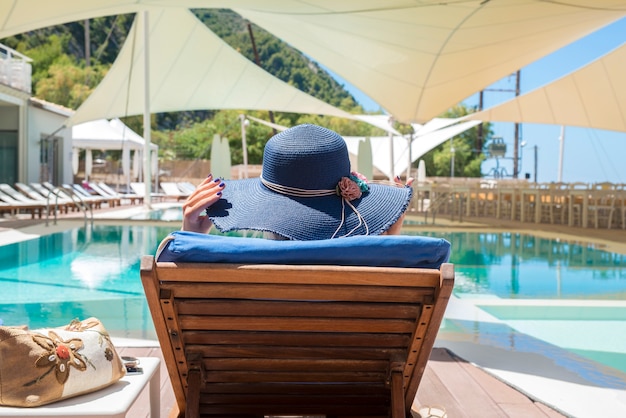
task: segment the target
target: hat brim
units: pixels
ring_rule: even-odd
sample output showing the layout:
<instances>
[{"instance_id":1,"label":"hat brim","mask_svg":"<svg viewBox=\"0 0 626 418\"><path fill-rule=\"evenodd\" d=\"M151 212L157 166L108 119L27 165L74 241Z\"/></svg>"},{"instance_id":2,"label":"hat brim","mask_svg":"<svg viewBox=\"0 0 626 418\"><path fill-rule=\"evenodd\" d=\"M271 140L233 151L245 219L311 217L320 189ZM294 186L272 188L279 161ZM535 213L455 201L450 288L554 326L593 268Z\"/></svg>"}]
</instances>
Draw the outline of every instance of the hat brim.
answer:
<instances>
[{"instance_id":1,"label":"hat brim","mask_svg":"<svg viewBox=\"0 0 626 418\"><path fill-rule=\"evenodd\" d=\"M411 188L377 184L370 184L369 189L361 198L350 202L354 210L338 196L302 197L294 197L280 194L270 190L262 184L259 178L226 181L222 199L207 209L207 214L217 228L223 232L238 230L251 230L271 232L292 240L316 240L358 235L380 235L397 222L408 207L412 194Z\"/></svg>"}]
</instances>

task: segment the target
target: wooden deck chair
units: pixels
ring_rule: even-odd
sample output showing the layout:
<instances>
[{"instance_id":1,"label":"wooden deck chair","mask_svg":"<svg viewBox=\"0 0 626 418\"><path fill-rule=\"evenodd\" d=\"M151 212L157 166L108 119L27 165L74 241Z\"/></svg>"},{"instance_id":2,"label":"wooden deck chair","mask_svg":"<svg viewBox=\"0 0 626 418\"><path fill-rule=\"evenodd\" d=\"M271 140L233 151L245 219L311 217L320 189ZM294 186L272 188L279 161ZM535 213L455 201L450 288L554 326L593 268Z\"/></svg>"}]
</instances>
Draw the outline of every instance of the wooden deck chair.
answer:
<instances>
[{"instance_id":1,"label":"wooden deck chair","mask_svg":"<svg viewBox=\"0 0 626 418\"><path fill-rule=\"evenodd\" d=\"M319 241L279 241L175 232L163 241L156 256L143 256L141 264L141 278L181 416L194 417L324 416L331 417L411 417L410 410L435 340L453 286L454 274L453 265L447 263L451 245L443 239L411 236L366 236Z\"/></svg>"}]
</instances>

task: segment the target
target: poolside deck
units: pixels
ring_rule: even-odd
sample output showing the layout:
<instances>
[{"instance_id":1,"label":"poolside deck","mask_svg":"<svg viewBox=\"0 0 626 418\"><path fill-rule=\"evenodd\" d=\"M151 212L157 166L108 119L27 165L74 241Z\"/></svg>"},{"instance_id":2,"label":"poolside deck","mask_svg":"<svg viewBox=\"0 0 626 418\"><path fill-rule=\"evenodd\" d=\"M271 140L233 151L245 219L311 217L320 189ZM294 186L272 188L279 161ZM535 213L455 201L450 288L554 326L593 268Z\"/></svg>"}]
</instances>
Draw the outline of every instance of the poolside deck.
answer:
<instances>
[{"instance_id":1,"label":"poolside deck","mask_svg":"<svg viewBox=\"0 0 626 418\"><path fill-rule=\"evenodd\" d=\"M435 348L432 353L414 403L414 412L420 406L443 406L446 410L449 418L491 418L522 418L565 417L563 415L543 404L536 402L479 368L463 360L444 348ZM161 417L176 416L172 411L175 406L175 399L165 365L161 366ZM162 357L160 348L156 346L149 347L118 347L119 355ZM148 395L146 390L132 409L128 416L137 417L149 417Z\"/></svg>"}]
</instances>

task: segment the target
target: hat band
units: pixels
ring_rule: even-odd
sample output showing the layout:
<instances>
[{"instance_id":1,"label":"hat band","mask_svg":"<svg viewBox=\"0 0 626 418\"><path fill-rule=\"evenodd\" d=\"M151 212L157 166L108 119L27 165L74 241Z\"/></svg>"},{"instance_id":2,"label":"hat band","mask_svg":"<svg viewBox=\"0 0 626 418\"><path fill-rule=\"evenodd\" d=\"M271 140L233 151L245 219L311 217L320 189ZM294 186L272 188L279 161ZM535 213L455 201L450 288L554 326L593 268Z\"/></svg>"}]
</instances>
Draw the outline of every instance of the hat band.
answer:
<instances>
[{"instance_id":1,"label":"hat band","mask_svg":"<svg viewBox=\"0 0 626 418\"><path fill-rule=\"evenodd\" d=\"M345 208L346 202L356 215L359 222L351 231L340 237L345 237L349 236L357 230L362 225L364 225L366 231L365 235L369 235L369 229L365 220L356 208L344 197L338 195L336 189L301 189L270 182L260 176L261 183L269 189L277 193L289 196L298 197L316 197L333 196L341 197L342 207L341 215L342 213L341 221L338 227L331 237L331 239L335 238L338 232L345 222Z\"/></svg>"}]
</instances>

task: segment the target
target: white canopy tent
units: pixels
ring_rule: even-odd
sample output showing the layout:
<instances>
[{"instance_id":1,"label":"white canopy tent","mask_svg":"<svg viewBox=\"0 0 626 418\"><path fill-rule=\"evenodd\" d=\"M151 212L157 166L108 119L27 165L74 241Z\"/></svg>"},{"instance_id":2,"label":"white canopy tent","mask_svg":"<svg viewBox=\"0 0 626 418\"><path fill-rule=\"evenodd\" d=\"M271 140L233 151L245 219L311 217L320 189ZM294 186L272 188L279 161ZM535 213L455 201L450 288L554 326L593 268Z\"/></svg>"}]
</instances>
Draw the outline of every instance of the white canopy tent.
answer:
<instances>
[{"instance_id":1,"label":"white canopy tent","mask_svg":"<svg viewBox=\"0 0 626 418\"><path fill-rule=\"evenodd\" d=\"M110 121L104 119L100 119L75 125L71 127L73 152L77 155L79 149L86 149L86 157L85 173L87 177L90 175L89 162L92 161L92 150L122 150L122 165L123 171L128 183L130 180L130 163L131 159L130 152L134 151L134 172L138 172L139 169L138 164L141 158L136 158L144 152L145 142L141 136L137 134L129 128L118 119L114 119ZM151 154L158 154L158 146L155 144L150 144Z\"/></svg>"}]
</instances>

